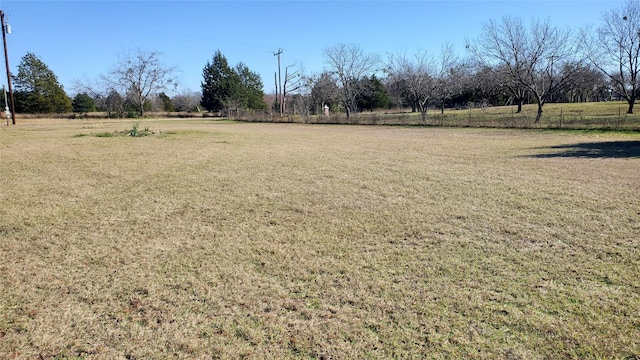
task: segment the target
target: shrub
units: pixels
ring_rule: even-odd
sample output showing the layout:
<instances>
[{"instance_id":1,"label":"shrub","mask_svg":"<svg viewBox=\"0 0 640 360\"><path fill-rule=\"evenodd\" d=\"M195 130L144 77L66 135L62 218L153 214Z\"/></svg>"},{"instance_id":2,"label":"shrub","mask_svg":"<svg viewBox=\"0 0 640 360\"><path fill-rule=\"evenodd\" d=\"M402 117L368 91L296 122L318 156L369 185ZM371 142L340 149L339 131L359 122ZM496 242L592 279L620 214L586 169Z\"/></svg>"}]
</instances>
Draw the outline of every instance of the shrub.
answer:
<instances>
[{"instance_id":1,"label":"shrub","mask_svg":"<svg viewBox=\"0 0 640 360\"><path fill-rule=\"evenodd\" d=\"M145 127L144 130L139 130L139 122L134 122L130 130L128 130L128 135L132 137L140 137L152 135L154 133L147 127Z\"/></svg>"}]
</instances>

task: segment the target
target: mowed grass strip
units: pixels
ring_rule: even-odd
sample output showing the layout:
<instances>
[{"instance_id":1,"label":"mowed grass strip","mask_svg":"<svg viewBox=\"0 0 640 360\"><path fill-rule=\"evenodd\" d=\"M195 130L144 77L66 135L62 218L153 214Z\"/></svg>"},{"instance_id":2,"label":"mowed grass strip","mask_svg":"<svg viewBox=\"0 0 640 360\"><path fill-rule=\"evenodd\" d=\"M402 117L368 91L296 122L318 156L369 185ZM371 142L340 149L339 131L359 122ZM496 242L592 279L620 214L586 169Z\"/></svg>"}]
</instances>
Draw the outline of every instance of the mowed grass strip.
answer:
<instances>
[{"instance_id":1,"label":"mowed grass strip","mask_svg":"<svg viewBox=\"0 0 640 360\"><path fill-rule=\"evenodd\" d=\"M631 134L589 134L536 131L222 123L207 121L145 121L139 124L160 133L142 138L85 136L125 130L132 124L124 121L104 122L37 121L0 129L0 353L3 358L369 358L630 358L640 356L640 163L637 148L640 136ZM625 149L603 153L571 151L603 142Z\"/></svg>"}]
</instances>

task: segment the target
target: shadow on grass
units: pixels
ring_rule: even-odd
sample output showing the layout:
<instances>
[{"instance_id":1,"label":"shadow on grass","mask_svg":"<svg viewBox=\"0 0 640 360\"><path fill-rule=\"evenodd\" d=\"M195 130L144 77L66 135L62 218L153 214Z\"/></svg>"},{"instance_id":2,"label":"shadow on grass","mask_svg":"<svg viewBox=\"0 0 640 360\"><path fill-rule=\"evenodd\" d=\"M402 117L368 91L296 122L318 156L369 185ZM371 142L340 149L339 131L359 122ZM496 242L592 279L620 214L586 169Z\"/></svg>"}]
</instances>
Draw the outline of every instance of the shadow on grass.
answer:
<instances>
[{"instance_id":1,"label":"shadow on grass","mask_svg":"<svg viewBox=\"0 0 640 360\"><path fill-rule=\"evenodd\" d=\"M530 155L526 157L541 158L576 157L579 158L640 158L640 141L613 141L609 142L592 142L571 144L540 148L545 149L562 150L557 152Z\"/></svg>"}]
</instances>

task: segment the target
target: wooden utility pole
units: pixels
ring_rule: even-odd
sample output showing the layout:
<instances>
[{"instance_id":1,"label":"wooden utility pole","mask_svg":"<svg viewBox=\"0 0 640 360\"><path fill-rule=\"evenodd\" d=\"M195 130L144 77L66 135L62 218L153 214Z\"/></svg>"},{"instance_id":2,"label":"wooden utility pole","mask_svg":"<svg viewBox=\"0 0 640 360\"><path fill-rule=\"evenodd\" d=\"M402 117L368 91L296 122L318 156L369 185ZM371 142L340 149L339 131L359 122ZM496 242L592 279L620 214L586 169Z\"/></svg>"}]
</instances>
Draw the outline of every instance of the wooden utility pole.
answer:
<instances>
[{"instance_id":1,"label":"wooden utility pole","mask_svg":"<svg viewBox=\"0 0 640 360\"><path fill-rule=\"evenodd\" d=\"M280 116L282 117L284 109L284 99L282 91L281 72L281 63L280 56L283 52L283 51L280 47L277 52L274 52L274 56L277 56L278 60L278 81L276 85L276 98L278 102L279 106Z\"/></svg>"},{"instance_id":2,"label":"wooden utility pole","mask_svg":"<svg viewBox=\"0 0 640 360\"><path fill-rule=\"evenodd\" d=\"M279 104L278 86L277 76L277 72L274 72L274 76L275 92L275 102Z\"/></svg>"},{"instance_id":3,"label":"wooden utility pole","mask_svg":"<svg viewBox=\"0 0 640 360\"><path fill-rule=\"evenodd\" d=\"M14 125L16 124L15 111L15 105L11 79L9 62L8 58L8 54L6 40L6 25L4 17L4 12L0 9L0 26L2 27L2 31L4 50L6 69L8 85L10 100L12 123Z\"/></svg>"}]
</instances>

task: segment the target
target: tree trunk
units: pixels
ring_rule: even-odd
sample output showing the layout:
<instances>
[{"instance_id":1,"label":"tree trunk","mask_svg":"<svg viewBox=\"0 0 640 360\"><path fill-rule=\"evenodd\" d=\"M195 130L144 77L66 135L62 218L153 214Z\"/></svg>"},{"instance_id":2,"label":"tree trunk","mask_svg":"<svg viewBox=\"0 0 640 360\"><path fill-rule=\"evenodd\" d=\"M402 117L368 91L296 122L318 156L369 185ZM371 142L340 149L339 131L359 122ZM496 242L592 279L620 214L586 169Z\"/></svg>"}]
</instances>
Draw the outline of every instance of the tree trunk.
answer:
<instances>
[{"instance_id":1,"label":"tree trunk","mask_svg":"<svg viewBox=\"0 0 640 360\"><path fill-rule=\"evenodd\" d=\"M536 124L539 123L542 115L543 111L542 109L543 105L542 103L538 103L538 109L535 121Z\"/></svg>"},{"instance_id":2,"label":"tree trunk","mask_svg":"<svg viewBox=\"0 0 640 360\"><path fill-rule=\"evenodd\" d=\"M423 101L418 101L417 103L417 107L421 114L421 118L424 125L427 125L427 114L429 101L427 100Z\"/></svg>"},{"instance_id":3,"label":"tree trunk","mask_svg":"<svg viewBox=\"0 0 640 360\"><path fill-rule=\"evenodd\" d=\"M522 109L523 99L519 98L517 100L516 98L517 104L517 109L516 113L521 113L522 111Z\"/></svg>"},{"instance_id":4,"label":"tree trunk","mask_svg":"<svg viewBox=\"0 0 640 360\"><path fill-rule=\"evenodd\" d=\"M139 97L140 109L139 114L140 118L142 118L144 114L144 98L141 93Z\"/></svg>"},{"instance_id":5,"label":"tree trunk","mask_svg":"<svg viewBox=\"0 0 640 360\"><path fill-rule=\"evenodd\" d=\"M636 98L635 96L631 96L631 97L628 101L628 109L627 114L633 114L633 110Z\"/></svg>"}]
</instances>

